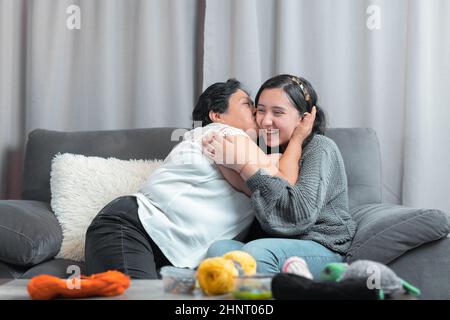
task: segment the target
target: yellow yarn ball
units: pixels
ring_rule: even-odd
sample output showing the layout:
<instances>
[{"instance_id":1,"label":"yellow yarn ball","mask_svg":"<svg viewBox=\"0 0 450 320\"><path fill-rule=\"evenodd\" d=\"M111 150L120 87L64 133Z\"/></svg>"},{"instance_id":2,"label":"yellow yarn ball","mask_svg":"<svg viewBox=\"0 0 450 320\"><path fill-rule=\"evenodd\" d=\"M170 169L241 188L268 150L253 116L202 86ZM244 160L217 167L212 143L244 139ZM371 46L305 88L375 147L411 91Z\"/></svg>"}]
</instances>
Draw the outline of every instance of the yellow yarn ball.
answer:
<instances>
[{"instance_id":1,"label":"yellow yarn ball","mask_svg":"<svg viewBox=\"0 0 450 320\"><path fill-rule=\"evenodd\" d=\"M223 258L232 260L240 265L244 274L248 275L252 275L256 273L256 260L249 254L243 251L237 250L226 253L223 257Z\"/></svg>"},{"instance_id":2,"label":"yellow yarn ball","mask_svg":"<svg viewBox=\"0 0 450 320\"><path fill-rule=\"evenodd\" d=\"M252 256L245 252L237 250L226 253L226 254L221 257L209 258L202 261L197 270L197 279L200 286L205 293L209 295L222 294L231 292L234 288L234 278L240 275L235 263L239 264L244 274L251 275L256 273L256 261Z\"/></svg>"},{"instance_id":3,"label":"yellow yarn ball","mask_svg":"<svg viewBox=\"0 0 450 320\"><path fill-rule=\"evenodd\" d=\"M204 292L208 295L224 294L232 291L234 287L234 277L238 275L238 271L234 265L233 261L222 257L217 257L205 259L199 266L197 272L197 278L200 286Z\"/></svg>"}]
</instances>

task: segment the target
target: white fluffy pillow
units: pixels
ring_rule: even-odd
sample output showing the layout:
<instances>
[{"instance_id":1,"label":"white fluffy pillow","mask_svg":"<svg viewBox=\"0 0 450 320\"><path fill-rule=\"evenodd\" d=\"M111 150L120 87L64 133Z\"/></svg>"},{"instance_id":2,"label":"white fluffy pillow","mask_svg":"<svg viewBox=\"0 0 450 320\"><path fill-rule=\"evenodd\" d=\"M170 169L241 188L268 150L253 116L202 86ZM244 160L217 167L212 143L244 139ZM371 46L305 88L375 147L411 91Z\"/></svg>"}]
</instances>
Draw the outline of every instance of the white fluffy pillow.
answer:
<instances>
[{"instance_id":1,"label":"white fluffy pillow","mask_svg":"<svg viewBox=\"0 0 450 320\"><path fill-rule=\"evenodd\" d=\"M55 257L80 261L84 261L85 234L92 220L103 207L117 197L136 193L154 170L161 166L163 160L131 160L127 161L114 158L87 157L80 155L66 153L56 155L52 161L50 185L51 189L51 207L62 227L63 235L63 241L60 251Z\"/></svg>"}]
</instances>

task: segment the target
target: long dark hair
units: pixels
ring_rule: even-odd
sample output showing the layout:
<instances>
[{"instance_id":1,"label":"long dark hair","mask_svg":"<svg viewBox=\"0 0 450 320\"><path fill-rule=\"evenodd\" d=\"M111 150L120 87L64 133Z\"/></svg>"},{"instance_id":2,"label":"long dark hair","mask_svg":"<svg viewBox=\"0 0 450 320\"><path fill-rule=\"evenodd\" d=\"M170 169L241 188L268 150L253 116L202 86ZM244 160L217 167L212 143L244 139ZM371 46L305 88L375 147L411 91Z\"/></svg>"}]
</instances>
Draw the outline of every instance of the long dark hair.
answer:
<instances>
[{"instance_id":1,"label":"long dark hair","mask_svg":"<svg viewBox=\"0 0 450 320\"><path fill-rule=\"evenodd\" d=\"M316 106L316 117L311 134L307 137L303 143L305 147L311 140L314 134L318 134L323 135L326 128L326 119L324 111L318 106L318 96L316 92L309 81L303 78L287 74L282 74L271 78L264 82L257 94L255 100L257 106L261 94L263 90L267 89L282 88L290 100L301 116L306 112L311 112L313 106Z\"/></svg>"}]
</instances>

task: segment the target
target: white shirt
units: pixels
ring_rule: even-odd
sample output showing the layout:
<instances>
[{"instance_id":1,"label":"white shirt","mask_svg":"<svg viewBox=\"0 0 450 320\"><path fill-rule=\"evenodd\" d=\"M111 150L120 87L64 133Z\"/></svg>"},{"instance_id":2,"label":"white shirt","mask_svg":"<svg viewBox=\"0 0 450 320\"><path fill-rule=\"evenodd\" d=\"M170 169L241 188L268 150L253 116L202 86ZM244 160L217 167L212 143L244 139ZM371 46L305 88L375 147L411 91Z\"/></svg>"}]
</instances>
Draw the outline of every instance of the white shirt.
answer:
<instances>
[{"instance_id":1,"label":"white shirt","mask_svg":"<svg viewBox=\"0 0 450 320\"><path fill-rule=\"evenodd\" d=\"M250 226L254 216L250 200L245 194L237 191L225 180L215 164L202 154L201 140L203 136L212 132L230 135L246 135L245 131L221 124L213 123L203 127L196 128L186 133L183 140L169 153L162 166L153 172L139 192L135 194L139 208L138 212L141 223L148 234L174 266L194 268L204 259L208 248L214 241L233 238Z\"/></svg>"}]
</instances>

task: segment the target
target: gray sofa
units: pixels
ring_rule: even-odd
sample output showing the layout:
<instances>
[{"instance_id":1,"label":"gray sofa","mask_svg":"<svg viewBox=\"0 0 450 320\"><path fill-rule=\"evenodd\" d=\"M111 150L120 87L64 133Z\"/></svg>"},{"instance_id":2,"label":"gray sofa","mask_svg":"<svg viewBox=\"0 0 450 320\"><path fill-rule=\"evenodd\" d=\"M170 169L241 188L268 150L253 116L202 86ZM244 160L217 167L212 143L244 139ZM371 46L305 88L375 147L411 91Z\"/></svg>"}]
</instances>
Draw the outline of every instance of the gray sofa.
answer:
<instances>
[{"instance_id":1,"label":"gray sofa","mask_svg":"<svg viewBox=\"0 0 450 320\"><path fill-rule=\"evenodd\" d=\"M400 276L422 290L422 299L450 299L450 291L448 287L450 280L450 240L447 236L450 229L448 216L439 210L410 208L382 203L381 192L381 169L380 150L376 134L372 129L352 128L327 129L326 135L335 141L340 149L344 159L348 180L350 210L358 225L357 231L347 258L348 263L359 259L369 259L387 264ZM26 149L24 168L22 200L0 200L0 278L29 278L42 273L51 274L61 277L70 276L66 273L68 265L78 265L84 272L83 263L53 258L59 250L62 239L61 228L51 209L50 175L51 161L55 154L67 152L89 156L114 157L121 159L163 159L178 141L172 137L174 127L125 130L85 132L58 132L37 129L29 134Z\"/></svg>"}]
</instances>

